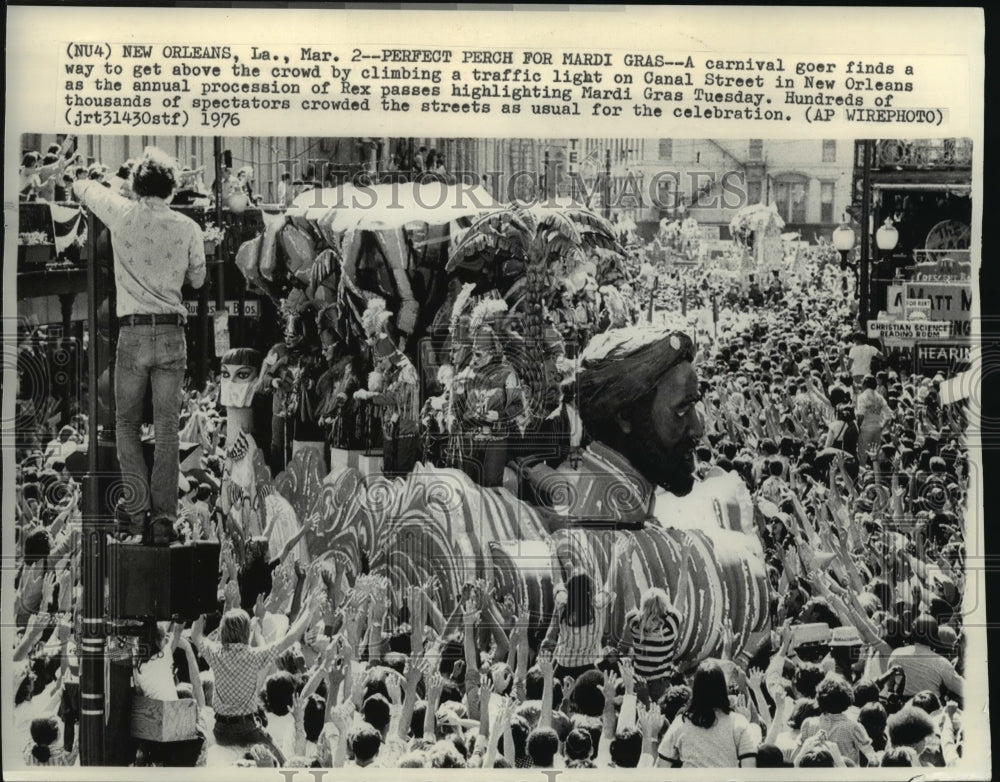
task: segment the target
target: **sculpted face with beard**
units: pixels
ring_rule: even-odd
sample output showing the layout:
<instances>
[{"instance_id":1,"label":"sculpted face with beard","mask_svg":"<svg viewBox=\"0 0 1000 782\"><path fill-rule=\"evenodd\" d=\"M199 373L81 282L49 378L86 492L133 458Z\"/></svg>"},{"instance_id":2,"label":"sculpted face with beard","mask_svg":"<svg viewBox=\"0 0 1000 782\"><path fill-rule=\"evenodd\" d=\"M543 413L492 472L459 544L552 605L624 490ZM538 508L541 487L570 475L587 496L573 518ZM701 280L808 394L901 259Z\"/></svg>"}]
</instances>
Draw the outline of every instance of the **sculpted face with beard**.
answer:
<instances>
[{"instance_id":1,"label":"sculpted face with beard","mask_svg":"<svg viewBox=\"0 0 1000 782\"><path fill-rule=\"evenodd\" d=\"M693 487L695 462L694 450L704 435L704 429L696 408L700 395L697 375L690 362L685 361L670 368L642 398L615 413L616 429L606 433L604 439L606 443L624 456L647 480L679 496L687 495Z\"/></svg>"}]
</instances>

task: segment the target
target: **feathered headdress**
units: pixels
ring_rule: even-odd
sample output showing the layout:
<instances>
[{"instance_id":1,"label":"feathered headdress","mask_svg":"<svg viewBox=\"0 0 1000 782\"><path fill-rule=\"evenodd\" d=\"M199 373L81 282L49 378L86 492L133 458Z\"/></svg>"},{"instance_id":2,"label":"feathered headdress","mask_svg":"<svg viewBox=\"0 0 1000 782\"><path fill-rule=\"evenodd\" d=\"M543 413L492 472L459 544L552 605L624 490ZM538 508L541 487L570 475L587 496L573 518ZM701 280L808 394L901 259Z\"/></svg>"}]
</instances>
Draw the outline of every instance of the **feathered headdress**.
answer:
<instances>
[{"instance_id":1,"label":"feathered headdress","mask_svg":"<svg viewBox=\"0 0 1000 782\"><path fill-rule=\"evenodd\" d=\"M465 283L456 298L451 312L450 323L453 333L457 325L459 320L476 286L474 283Z\"/></svg>"},{"instance_id":2,"label":"feathered headdress","mask_svg":"<svg viewBox=\"0 0 1000 782\"><path fill-rule=\"evenodd\" d=\"M374 341L381 337L386 335L386 327L392 316L391 312L387 310L385 300L379 297L372 297L368 302L361 318L361 324L369 340Z\"/></svg>"},{"instance_id":3,"label":"feathered headdress","mask_svg":"<svg viewBox=\"0 0 1000 782\"><path fill-rule=\"evenodd\" d=\"M492 320L497 316L508 311L508 306L505 300L499 299L486 299L475 306L470 317L469 327L470 333L474 334L483 325L489 325Z\"/></svg>"}]
</instances>

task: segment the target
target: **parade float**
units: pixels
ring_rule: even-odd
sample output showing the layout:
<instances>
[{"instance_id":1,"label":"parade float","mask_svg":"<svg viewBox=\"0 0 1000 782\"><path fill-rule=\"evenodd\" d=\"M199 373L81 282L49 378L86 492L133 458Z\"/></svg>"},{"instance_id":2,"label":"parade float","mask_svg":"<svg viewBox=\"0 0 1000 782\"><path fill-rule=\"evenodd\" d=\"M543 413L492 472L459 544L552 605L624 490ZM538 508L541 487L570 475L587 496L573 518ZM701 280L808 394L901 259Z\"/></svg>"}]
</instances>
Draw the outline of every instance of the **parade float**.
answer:
<instances>
[{"instance_id":1,"label":"parade float","mask_svg":"<svg viewBox=\"0 0 1000 782\"><path fill-rule=\"evenodd\" d=\"M395 609L401 609L406 587L428 585L445 616L454 622L464 584L483 579L497 595L529 608L535 640L543 635L553 611L553 560L568 574L581 569L603 579L616 536L631 536L628 563L621 563L609 633L612 639L644 590L654 585L688 597L678 654L684 668L720 651L723 627L733 629L740 658L751 657L769 632L769 586L749 495L740 480L728 474L713 474L682 497L659 488L638 511L638 523L622 524L632 484L593 474L576 394L594 337L620 333L626 343L636 314L623 315L624 253L610 224L589 210L570 206L501 206L488 199L431 209L450 186L441 187L437 200L408 183L389 197L408 206L394 211L387 199L366 210L350 186L307 194L311 201L265 221L265 232L241 248L237 260L249 283L280 299L292 325L285 338L264 361L254 388L267 395L281 386L274 369L282 360L299 379L297 411L318 409L306 399L304 355L332 372L334 355L351 358L357 378L351 389L332 381L339 405L322 399L321 430L359 432L357 421L375 415L382 431L363 428L363 441L340 440L330 448L296 448L290 458L275 460L265 444L267 433L243 431L229 440L222 494L230 535L245 539L266 532L271 553L299 545L301 560L330 562L349 585L367 573L388 576ZM419 444L405 443L410 463L400 464L401 424L418 424ZM680 579L679 558L686 542L693 544L685 584ZM223 394L246 405L246 393L227 394L224 380Z\"/></svg>"},{"instance_id":2,"label":"parade float","mask_svg":"<svg viewBox=\"0 0 1000 782\"><path fill-rule=\"evenodd\" d=\"M737 262L737 269L745 282L749 282L750 275L755 275L758 281L776 270L782 270L785 254L782 233L785 224L774 205L757 204L744 207L737 211L730 223L730 231L733 239Z\"/></svg>"}]
</instances>

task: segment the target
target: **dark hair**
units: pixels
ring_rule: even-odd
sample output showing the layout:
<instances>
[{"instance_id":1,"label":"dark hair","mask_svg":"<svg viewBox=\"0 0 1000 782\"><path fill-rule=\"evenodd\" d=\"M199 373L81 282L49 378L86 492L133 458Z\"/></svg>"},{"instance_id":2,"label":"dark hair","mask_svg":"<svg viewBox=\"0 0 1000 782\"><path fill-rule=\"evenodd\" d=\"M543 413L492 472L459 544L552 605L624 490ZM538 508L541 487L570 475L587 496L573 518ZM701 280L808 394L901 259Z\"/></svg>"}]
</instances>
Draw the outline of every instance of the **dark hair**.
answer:
<instances>
[{"instance_id":1,"label":"dark hair","mask_svg":"<svg viewBox=\"0 0 1000 782\"><path fill-rule=\"evenodd\" d=\"M427 705L427 700L418 700L414 706L411 718L410 727L410 733L413 737L420 738L423 734L423 728Z\"/></svg>"},{"instance_id":2,"label":"dark hair","mask_svg":"<svg viewBox=\"0 0 1000 782\"><path fill-rule=\"evenodd\" d=\"M642 754L643 742L642 732L634 728L625 728L617 732L611 743L610 749L611 757L616 767L633 768L637 767Z\"/></svg>"},{"instance_id":3,"label":"dark hair","mask_svg":"<svg viewBox=\"0 0 1000 782\"><path fill-rule=\"evenodd\" d=\"M526 746L528 735L530 731L527 721L519 715L515 715L512 719L510 725L515 754L515 758L520 759L525 757L526 753ZM500 737L500 750L502 753L505 749L503 744L504 738Z\"/></svg>"},{"instance_id":4,"label":"dark hair","mask_svg":"<svg viewBox=\"0 0 1000 782\"><path fill-rule=\"evenodd\" d=\"M44 563L51 553L52 539L50 533L44 529L39 529L29 534L24 540L23 559L25 566L31 565L40 562Z\"/></svg>"},{"instance_id":5,"label":"dark hair","mask_svg":"<svg viewBox=\"0 0 1000 782\"><path fill-rule=\"evenodd\" d=\"M40 153L33 151L31 151L24 154L22 158L22 167L26 168L35 165L40 161L41 157Z\"/></svg>"},{"instance_id":6,"label":"dark hair","mask_svg":"<svg viewBox=\"0 0 1000 782\"><path fill-rule=\"evenodd\" d=\"M810 699L815 698L818 685L825 677L825 672L818 665L812 664L802 664L796 670L793 679L793 684L797 693L801 696Z\"/></svg>"},{"instance_id":7,"label":"dark hair","mask_svg":"<svg viewBox=\"0 0 1000 782\"><path fill-rule=\"evenodd\" d=\"M923 690L914 695L911 700L910 705L927 713L932 714L940 709L941 705L938 696L933 692L929 690Z\"/></svg>"},{"instance_id":8,"label":"dark hair","mask_svg":"<svg viewBox=\"0 0 1000 782\"><path fill-rule=\"evenodd\" d=\"M565 753L567 760L581 760L588 759L592 756L593 746L590 734L585 730L578 728L574 728L567 737L565 744Z\"/></svg>"},{"instance_id":9,"label":"dark hair","mask_svg":"<svg viewBox=\"0 0 1000 782\"><path fill-rule=\"evenodd\" d=\"M554 756L558 752L559 744L558 736L552 728L537 728L528 735L526 743L527 753L534 765L540 767L551 767Z\"/></svg>"},{"instance_id":10,"label":"dark hair","mask_svg":"<svg viewBox=\"0 0 1000 782\"><path fill-rule=\"evenodd\" d=\"M303 725L305 734L307 740L314 743L317 742L325 724L326 699L318 694L312 694L306 702L303 715Z\"/></svg>"},{"instance_id":11,"label":"dark hair","mask_svg":"<svg viewBox=\"0 0 1000 782\"><path fill-rule=\"evenodd\" d=\"M702 728L710 728L716 723L716 709L727 715L730 711L729 694L725 675L720 665L715 660L705 660L698 666L693 680L690 704L684 716L691 723Z\"/></svg>"},{"instance_id":12,"label":"dark hair","mask_svg":"<svg viewBox=\"0 0 1000 782\"><path fill-rule=\"evenodd\" d=\"M861 680L854 685L853 692L854 705L860 708L870 703L877 702L879 695L879 687L874 681L868 680Z\"/></svg>"},{"instance_id":13,"label":"dark hair","mask_svg":"<svg viewBox=\"0 0 1000 782\"><path fill-rule=\"evenodd\" d=\"M886 750L882 758L880 765L882 767L910 767L914 766L914 761L913 751L907 747L895 747Z\"/></svg>"},{"instance_id":14,"label":"dark hair","mask_svg":"<svg viewBox=\"0 0 1000 782\"><path fill-rule=\"evenodd\" d=\"M563 610L562 620L572 627L583 627L588 626L594 622L594 587L592 578L588 574L582 573L571 576L566 582L567 602Z\"/></svg>"},{"instance_id":15,"label":"dark hair","mask_svg":"<svg viewBox=\"0 0 1000 782\"><path fill-rule=\"evenodd\" d=\"M793 730L799 730L806 719L815 716L819 716L821 712L816 701L810 698L800 698L795 703L792 713L787 721L788 726Z\"/></svg>"},{"instance_id":16,"label":"dark hair","mask_svg":"<svg viewBox=\"0 0 1000 782\"><path fill-rule=\"evenodd\" d=\"M783 753L780 748L773 744L761 744L758 749L756 759L757 768L781 768L786 766Z\"/></svg>"},{"instance_id":17,"label":"dark hair","mask_svg":"<svg viewBox=\"0 0 1000 782\"><path fill-rule=\"evenodd\" d=\"M367 724L363 724L351 732L349 739L349 744L356 759L362 762L368 762L377 755L381 747L382 741L381 734L374 728Z\"/></svg>"},{"instance_id":18,"label":"dark hair","mask_svg":"<svg viewBox=\"0 0 1000 782\"><path fill-rule=\"evenodd\" d=\"M867 375L864 379L862 383L863 388L867 390L875 390L877 387L877 381L875 377L871 375Z\"/></svg>"},{"instance_id":19,"label":"dark hair","mask_svg":"<svg viewBox=\"0 0 1000 782\"><path fill-rule=\"evenodd\" d=\"M32 754L39 763L48 763L51 757L51 750L49 745L53 744L58 738L58 724L55 718L51 717L33 719L30 726L30 735L35 744L32 750Z\"/></svg>"},{"instance_id":20,"label":"dark hair","mask_svg":"<svg viewBox=\"0 0 1000 782\"><path fill-rule=\"evenodd\" d=\"M858 721L866 731L873 744L874 751L882 751L886 745L886 728L888 716L882 704L876 701L868 703L861 707L858 717Z\"/></svg>"},{"instance_id":21,"label":"dark hair","mask_svg":"<svg viewBox=\"0 0 1000 782\"><path fill-rule=\"evenodd\" d=\"M842 714L853 702L853 693L851 687L844 677L837 674L827 674L816 688L816 699L819 706L824 713L831 714Z\"/></svg>"},{"instance_id":22,"label":"dark hair","mask_svg":"<svg viewBox=\"0 0 1000 782\"><path fill-rule=\"evenodd\" d=\"M150 196L164 198L168 198L178 186L176 161L171 158L163 151L154 147L147 147L143 157L136 165L132 172L132 190L139 198Z\"/></svg>"},{"instance_id":23,"label":"dark hair","mask_svg":"<svg viewBox=\"0 0 1000 782\"><path fill-rule=\"evenodd\" d=\"M391 652L397 652L407 656L411 654L411 626L404 623L397 627L395 631L389 636L389 648Z\"/></svg>"},{"instance_id":24,"label":"dark hair","mask_svg":"<svg viewBox=\"0 0 1000 782\"><path fill-rule=\"evenodd\" d=\"M660 699L660 711L666 720L673 722L679 712L691 702L691 688L684 684L675 684L666 691Z\"/></svg>"},{"instance_id":25,"label":"dark hair","mask_svg":"<svg viewBox=\"0 0 1000 782\"><path fill-rule=\"evenodd\" d=\"M798 763L798 767L835 767L834 759L831 753L825 749L813 749L800 756Z\"/></svg>"},{"instance_id":26,"label":"dark hair","mask_svg":"<svg viewBox=\"0 0 1000 782\"><path fill-rule=\"evenodd\" d=\"M604 713L605 701L602 688L603 684L603 674L596 670L589 670L584 672L575 680L570 696L577 712L586 716L599 717Z\"/></svg>"},{"instance_id":27,"label":"dark hair","mask_svg":"<svg viewBox=\"0 0 1000 782\"><path fill-rule=\"evenodd\" d=\"M285 716L291 711L293 700L296 690L296 682L292 674L286 671L281 671L268 677L265 683L265 702L269 711L277 716Z\"/></svg>"},{"instance_id":28,"label":"dark hair","mask_svg":"<svg viewBox=\"0 0 1000 782\"><path fill-rule=\"evenodd\" d=\"M923 711L907 705L888 719L888 736L893 746L913 746L935 733L935 727L929 716Z\"/></svg>"},{"instance_id":29,"label":"dark hair","mask_svg":"<svg viewBox=\"0 0 1000 782\"><path fill-rule=\"evenodd\" d=\"M365 722L371 725L382 733L389 725L391 717L390 710L390 705L387 699L381 695L377 694L369 697L363 702L362 711L362 715Z\"/></svg>"},{"instance_id":30,"label":"dark hair","mask_svg":"<svg viewBox=\"0 0 1000 782\"><path fill-rule=\"evenodd\" d=\"M525 688L526 688L526 700L541 700L544 690L544 677L538 667L534 667L527 672ZM557 680L553 680L552 706L555 708L563 701L562 683Z\"/></svg>"}]
</instances>

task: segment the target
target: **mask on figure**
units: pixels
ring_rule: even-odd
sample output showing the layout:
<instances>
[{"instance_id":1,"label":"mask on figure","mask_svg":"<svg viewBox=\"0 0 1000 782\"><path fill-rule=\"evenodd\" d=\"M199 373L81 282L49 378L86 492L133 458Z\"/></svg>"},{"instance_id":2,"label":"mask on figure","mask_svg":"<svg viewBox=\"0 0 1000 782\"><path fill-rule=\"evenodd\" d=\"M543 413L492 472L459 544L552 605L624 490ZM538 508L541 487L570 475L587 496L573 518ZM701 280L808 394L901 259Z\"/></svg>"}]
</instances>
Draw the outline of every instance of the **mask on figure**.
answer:
<instances>
[{"instance_id":1,"label":"mask on figure","mask_svg":"<svg viewBox=\"0 0 1000 782\"><path fill-rule=\"evenodd\" d=\"M245 408L251 406L253 396L257 388L260 371L261 358L258 351L248 348L238 348L228 351L223 357L221 363L220 404L226 407Z\"/></svg>"}]
</instances>

